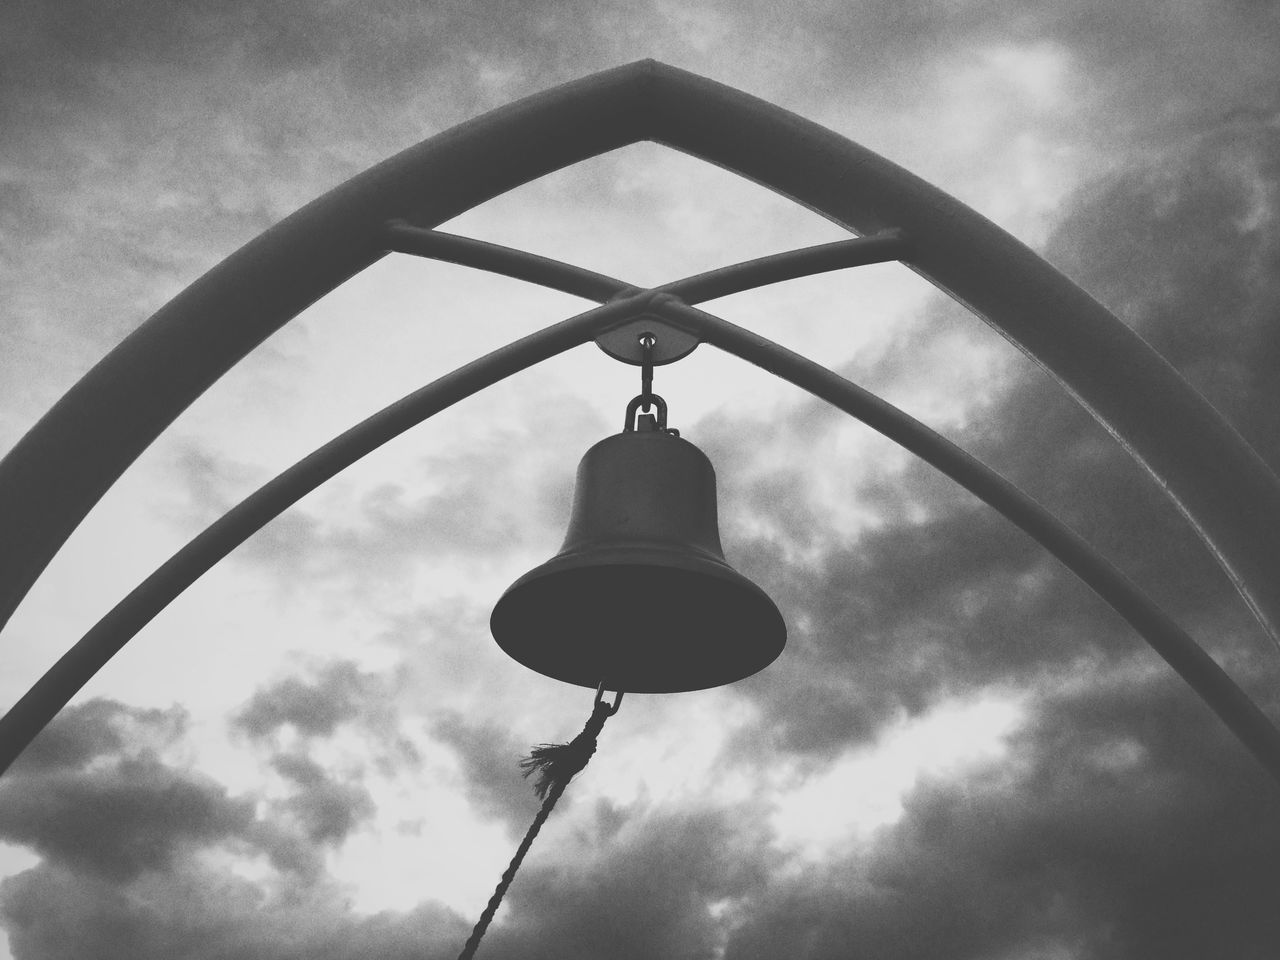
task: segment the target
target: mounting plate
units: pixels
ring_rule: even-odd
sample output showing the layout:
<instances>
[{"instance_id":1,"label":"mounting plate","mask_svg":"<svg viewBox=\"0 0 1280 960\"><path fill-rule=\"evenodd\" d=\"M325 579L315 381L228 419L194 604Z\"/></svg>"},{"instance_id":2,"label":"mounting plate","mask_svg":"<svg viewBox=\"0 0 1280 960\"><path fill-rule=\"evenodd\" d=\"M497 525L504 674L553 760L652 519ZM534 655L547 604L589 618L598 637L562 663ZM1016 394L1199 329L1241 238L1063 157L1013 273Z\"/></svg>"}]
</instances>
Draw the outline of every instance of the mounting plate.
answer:
<instances>
[{"instance_id":1,"label":"mounting plate","mask_svg":"<svg viewBox=\"0 0 1280 960\"><path fill-rule=\"evenodd\" d=\"M644 334L651 334L655 339L652 355L654 366L668 364L687 356L701 342L695 335L651 314L642 314L603 332L595 338L595 342L607 355L626 363L639 366L644 359L640 339Z\"/></svg>"}]
</instances>

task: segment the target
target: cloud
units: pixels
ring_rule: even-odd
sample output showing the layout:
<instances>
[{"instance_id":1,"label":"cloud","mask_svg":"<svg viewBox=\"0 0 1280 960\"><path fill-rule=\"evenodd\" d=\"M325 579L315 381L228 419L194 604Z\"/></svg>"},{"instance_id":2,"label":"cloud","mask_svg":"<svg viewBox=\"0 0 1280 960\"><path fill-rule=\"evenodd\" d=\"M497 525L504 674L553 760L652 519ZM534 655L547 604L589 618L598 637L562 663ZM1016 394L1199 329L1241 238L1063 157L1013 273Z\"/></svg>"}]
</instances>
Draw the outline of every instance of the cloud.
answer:
<instances>
[{"instance_id":1,"label":"cloud","mask_svg":"<svg viewBox=\"0 0 1280 960\"><path fill-rule=\"evenodd\" d=\"M170 743L185 731L186 717L179 708L168 710L138 710L113 701L98 698L62 711L55 722L45 728L23 753L17 762L19 771L35 772L79 767L104 754L123 751L127 746L135 752L150 745L153 749Z\"/></svg>"},{"instance_id":2,"label":"cloud","mask_svg":"<svg viewBox=\"0 0 1280 960\"><path fill-rule=\"evenodd\" d=\"M607 432L596 411L577 398L552 398L546 403L556 411L557 431L498 427L483 438L469 438L463 448L421 458L394 482L367 483L322 494L330 498L317 505L295 506L268 524L235 553L236 558L253 562L287 587L324 581L358 594L362 605L369 604L371 591L385 591L388 606L402 607L406 600L404 580L453 583L447 573L459 567L492 567L493 556L523 549L552 549L563 535L572 498L573 462L583 453L581 437ZM171 469L185 496L182 512L210 523L264 479L257 470L207 448L188 444L176 456Z\"/></svg>"},{"instance_id":3,"label":"cloud","mask_svg":"<svg viewBox=\"0 0 1280 960\"><path fill-rule=\"evenodd\" d=\"M36 742L0 787L5 812L0 819L0 837L33 848L49 860L115 880L127 880L144 871L168 868L180 851L192 845L248 836L254 821L252 805L233 801L214 783L173 773L138 737L129 737L129 755L121 755L126 745L120 729L124 720L170 739L182 733L182 717L155 711L135 711L103 700L67 711ZM90 762L110 756L115 762L85 770Z\"/></svg>"},{"instance_id":4,"label":"cloud","mask_svg":"<svg viewBox=\"0 0 1280 960\"><path fill-rule=\"evenodd\" d=\"M5 813L0 818L0 838L38 851L48 868L72 871L121 884L145 875L169 870L197 849L225 845L264 854L278 869L313 875L319 864L295 837L256 816L252 801L231 797L216 781L166 764L155 744L171 745L185 735L185 719L181 713L139 710L99 700L65 709L33 743L0 786Z\"/></svg>"},{"instance_id":5,"label":"cloud","mask_svg":"<svg viewBox=\"0 0 1280 960\"><path fill-rule=\"evenodd\" d=\"M332 736L340 725L370 718L384 691L377 676L360 671L351 661L336 661L323 666L314 680L288 677L254 695L234 719L233 725L252 739L265 740L283 727L290 726L302 736Z\"/></svg>"},{"instance_id":6,"label":"cloud","mask_svg":"<svg viewBox=\"0 0 1280 960\"><path fill-rule=\"evenodd\" d=\"M330 889L304 892L278 899L264 898L258 884L234 876L197 872L148 880L123 890L55 869L38 868L0 883L11 948L16 959L66 960L83 955L87 943L101 956L128 956L141 960L170 960L175 957L210 955L236 960L328 960L366 954L398 960L450 958L467 933L463 920L436 905L426 904L404 914L350 915L340 894Z\"/></svg>"},{"instance_id":7,"label":"cloud","mask_svg":"<svg viewBox=\"0 0 1280 960\"><path fill-rule=\"evenodd\" d=\"M506 730L492 723L471 721L457 712L448 711L437 714L431 723L430 732L433 738L452 747L462 768L467 798L481 814L506 820L513 831L523 831L537 812L538 804L528 781L521 776L517 761L530 750L530 745L519 742Z\"/></svg>"},{"instance_id":8,"label":"cloud","mask_svg":"<svg viewBox=\"0 0 1280 960\"><path fill-rule=\"evenodd\" d=\"M1277 223L1280 212L1280 149L1276 141L1280 112L1280 106L1267 113L1238 116L1189 138L1159 158L1118 173L1086 189L1047 254L1129 322L1231 421L1273 467L1280 467L1274 397L1280 341L1273 319L1278 290L1275 268L1280 257Z\"/></svg>"},{"instance_id":9,"label":"cloud","mask_svg":"<svg viewBox=\"0 0 1280 960\"><path fill-rule=\"evenodd\" d=\"M373 801L359 780L370 766L383 775L417 767L423 759L417 745L402 731L400 715L402 676L362 671L351 661L335 660L317 664L300 676L288 676L258 691L231 719L231 730L268 754L270 766L290 783L294 792L284 808L297 815L312 840L342 841L353 826L373 813ZM354 750L356 758L343 760L344 779L337 778L315 759L315 752L338 738L348 742L341 757Z\"/></svg>"},{"instance_id":10,"label":"cloud","mask_svg":"<svg viewBox=\"0 0 1280 960\"><path fill-rule=\"evenodd\" d=\"M164 759L160 748L182 748L188 731L181 712L137 710L111 701L97 700L65 709L0 782L0 840L26 846L41 856L39 864L0 882L0 911L15 958L66 958L83 955L87 943L102 955L165 958L203 954L247 958L339 957L369 949L390 957L447 956L465 936L464 922L447 909L429 903L406 913L360 916L349 913L347 892L326 877L318 845L338 845L372 805L360 784L343 782L301 753L275 755L271 764L294 789L282 802L230 794L216 781Z\"/></svg>"},{"instance_id":11,"label":"cloud","mask_svg":"<svg viewBox=\"0 0 1280 960\"><path fill-rule=\"evenodd\" d=\"M20 780L3 790L6 812L0 831L9 841L31 846L47 858L123 881L145 871L168 868L179 847L246 835L253 821L252 804L231 802L217 786L174 775L156 760L124 760L112 770L89 779L77 773L66 775L49 774L24 783Z\"/></svg>"},{"instance_id":12,"label":"cloud","mask_svg":"<svg viewBox=\"0 0 1280 960\"><path fill-rule=\"evenodd\" d=\"M397 691L398 677L395 672L383 673L362 670L352 661L337 659L308 663L295 675L286 677L259 690L231 719L233 729L248 736L251 741L271 743L286 739L286 733L305 743L332 739L345 729L353 729L365 734L383 735L395 729L398 721L393 701Z\"/></svg>"},{"instance_id":13,"label":"cloud","mask_svg":"<svg viewBox=\"0 0 1280 960\"><path fill-rule=\"evenodd\" d=\"M277 754L271 761L271 766L297 788L285 805L300 821L307 836L312 842L341 843L361 821L367 819L375 810L370 792L360 784L339 782L314 760L303 753Z\"/></svg>"}]
</instances>

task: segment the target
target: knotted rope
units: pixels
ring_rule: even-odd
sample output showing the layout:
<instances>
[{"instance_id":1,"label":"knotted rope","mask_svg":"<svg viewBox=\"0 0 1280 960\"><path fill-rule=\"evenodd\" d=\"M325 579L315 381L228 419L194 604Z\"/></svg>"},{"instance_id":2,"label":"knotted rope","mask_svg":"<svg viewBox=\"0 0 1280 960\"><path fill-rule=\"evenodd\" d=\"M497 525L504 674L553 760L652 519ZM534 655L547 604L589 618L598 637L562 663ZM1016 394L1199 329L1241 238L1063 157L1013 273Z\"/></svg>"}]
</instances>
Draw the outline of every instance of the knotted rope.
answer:
<instances>
[{"instance_id":1,"label":"knotted rope","mask_svg":"<svg viewBox=\"0 0 1280 960\"><path fill-rule=\"evenodd\" d=\"M623 694L619 692L612 706L603 700L603 684L597 691L592 714L579 734L570 742L563 744L540 744L531 749L530 755L519 762L525 777L535 776L534 790L543 801L542 806L508 866L457 960L471 960L531 845L570 781L584 768L595 752L599 735L606 720L618 710Z\"/></svg>"}]
</instances>

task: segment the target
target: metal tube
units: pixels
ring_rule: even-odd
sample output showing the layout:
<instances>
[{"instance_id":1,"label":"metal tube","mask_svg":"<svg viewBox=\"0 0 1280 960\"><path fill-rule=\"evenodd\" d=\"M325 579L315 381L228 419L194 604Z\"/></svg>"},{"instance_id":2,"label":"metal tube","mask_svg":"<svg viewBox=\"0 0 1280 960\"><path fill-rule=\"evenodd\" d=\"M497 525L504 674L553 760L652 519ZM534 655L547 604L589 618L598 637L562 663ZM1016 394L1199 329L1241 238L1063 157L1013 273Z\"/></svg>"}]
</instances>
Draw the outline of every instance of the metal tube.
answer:
<instances>
[{"instance_id":1,"label":"metal tube","mask_svg":"<svg viewBox=\"0 0 1280 960\"><path fill-rule=\"evenodd\" d=\"M1280 731L1203 649L1135 585L1081 537L1005 478L904 412L826 368L767 339L697 309L659 297L650 308L655 313L697 333L704 341L758 366L841 409L928 462L1006 517L1048 550L1125 619L1194 690L1279 783L1280 779Z\"/></svg>"},{"instance_id":2,"label":"metal tube","mask_svg":"<svg viewBox=\"0 0 1280 960\"><path fill-rule=\"evenodd\" d=\"M463 265L530 282L599 303L608 300L626 287L612 278L581 268L514 248L439 231L415 227L401 221L395 221L386 226L386 241L392 251Z\"/></svg>"},{"instance_id":3,"label":"metal tube","mask_svg":"<svg viewBox=\"0 0 1280 960\"><path fill-rule=\"evenodd\" d=\"M873 235L782 252L721 268L661 286L657 290L670 293L691 304L711 300L778 282L845 268L900 260L908 254L910 244L901 230L885 230Z\"/></svg>"},{"instance_id":4,"label":"metal tube","mask_svg":"<svg viewBox=\"0 0 1280 960\"><path fill-rule=\"evenodd\" d=\"M905 256L909 248L902 231L888 230L873 235L786 251L716 269L659 286L654 290L671 293L691 305L787 280L845 268L897 260ZM394 222L387 226L387 239L393 251L445 261L521 279L601 303L628 287L611 278L567 263L498 244Z\"/></svg>"}]
</instances>

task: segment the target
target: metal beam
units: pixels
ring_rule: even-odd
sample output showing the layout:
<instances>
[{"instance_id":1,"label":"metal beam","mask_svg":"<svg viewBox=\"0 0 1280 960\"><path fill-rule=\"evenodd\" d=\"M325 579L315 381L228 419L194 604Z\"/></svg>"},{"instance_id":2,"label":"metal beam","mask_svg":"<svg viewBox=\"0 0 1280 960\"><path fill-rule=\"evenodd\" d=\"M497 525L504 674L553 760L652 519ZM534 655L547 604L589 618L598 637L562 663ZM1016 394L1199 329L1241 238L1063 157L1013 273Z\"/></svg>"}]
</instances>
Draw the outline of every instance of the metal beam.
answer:
<instances>
[{"instance_id":1,"label":"metal beam","mask_svg":"<svg viewBox=\"0 0 1280 960\"><path fill-rule=\"evenodd\" d=\"M887 229L870 236L812 246L774 254L721 268L654 288L678 297L686 303L694 304L746 291L779 282L852 267L903 260L910 249L908 240L902 230Z\"/></svg>"},{"instance_id":2,"label":"metal beam","mask_svg":"<svg viewBox=\"0 0 1280 960\"><path fill-rule=\"evenodd\" d=\"M886 230L871 236L816 245L777 253L712 270L653 288L677 296L688 304L695 304L783 281L846 268L901 260L910 249L902 230ZM503 245L395 222L387 226L387 241L393 251L463 265L534 283L601 303L617 292L617 281L593 271Z\"/></svg>"},{"instance_id":3,"label":"metal beam","mask_svg":"<svg viewBox=\"0 0 1280 960\"><path fill-rule=\"evenodd\" d=\"M601 274L514 248L448 233L412 226L402 221L395 221L386 225L385 241L390 251L458 264L533 283L599 303L608 300L619 292L618 282Z\"/></svg>"}]
</instances>

